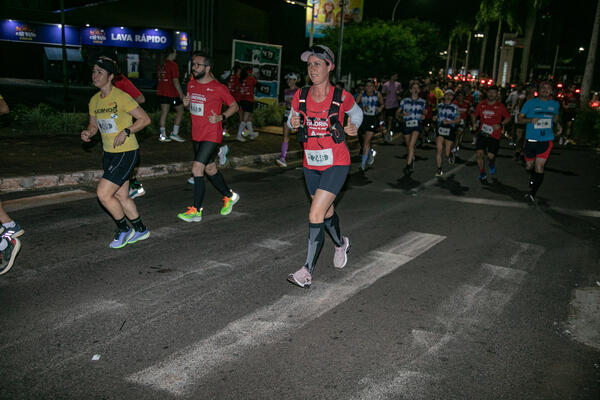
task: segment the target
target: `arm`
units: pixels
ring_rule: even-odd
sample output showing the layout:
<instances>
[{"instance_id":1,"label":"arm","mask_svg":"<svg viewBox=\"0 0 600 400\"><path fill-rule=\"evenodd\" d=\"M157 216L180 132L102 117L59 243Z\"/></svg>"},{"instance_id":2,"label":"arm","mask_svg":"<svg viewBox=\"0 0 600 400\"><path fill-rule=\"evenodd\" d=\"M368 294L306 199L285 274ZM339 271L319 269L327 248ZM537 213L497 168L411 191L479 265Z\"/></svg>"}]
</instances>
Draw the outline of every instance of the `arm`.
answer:
<instances>
[{"instance_id":1,"label":"arm","mask_svg":"<svg viewBox=\"0 0 600 400\"><path fill-rule=\"evenodd\" d=\"M362 100L362 93L360 93L357 97L355 101L356 104L360 104Z\"/></svg>"},{"instance_id":2,"label":"arm","mask_svg":"<svg viewBox=\"0 0 600 400\"><path fill-rule=\"evenodd\" d=\"M8 105L4 99L0 99L0 115L9 113L9 109Z\"/></svg>"},{"instance_id":3,"label":"arm","mask_svg":"<svg viewBox=\"0 0 600 400\"><path fill-rule=\"evenodd\" d=\"M138 104L143 104L145 102L145 98L143 94L140 93L140 95L134 99Z\"/></svg>"},{"instance_id":4,"label":"arm","mask_svg":"<svg viewBox=\"0 0 600 400\"><path fill-rule=\"evenodd\" d=\"M218 115L213 111L211 116L209 116L209 122L214 124L222 121L230 117L236 113L238 113L237 112L239 108L238 104L234 100L222 114Z\"/></svg>"},{"instance_id":5,"label":"arm","mask_svg":"<svg viewBox=\"0 0 600 400\"><path fill-rule=\"evenodd\" d=\"M151 120L147 114L142 108L138 106L138 107L129 112L129 113L135 120L133 124L128 128L132 134L140 131L150 124ZM124 143L128 136L124 130L116 135L113 143L113 147L116 148Z\"/></svg>"},{"instance_id":6,"label":"arm","mask_svg":"<svg viewBox=\"0 0 600 400\"><path fill-rule=\"evenodd\" d=\"M380 106L378 108L378 113L381 113L383 111L384 107L383 97L381 93L378 93L378 99Z\"/></svg>"},{"instance_id":7,"label":"arm","mask_svg":"<svg viewBox=\"0 0 600 400\"><path fill-rule=\"evenodd\" d=\"M97 134L98 128L97 121L95 116L90 116L89 123L87 128L81 132L81 139L85 142L90 142L92 137L96 134Z\"/></svg>"},{"instance_id":8,"label":"arm","mask_svg":"<svg viewBox=\"0 0 600 400\"><path fill-rule=\"evenodd\" d=\"M355 102L351 109L346 112L349 117L349 121L348 125L344 129L345 133L351 136L356 136L358 133L358 128L362 123L363 117L363 113L359 106Z\"/></svg>"},{"instance_id":9,"label":"arm","mask_svg":"<svg viewBox=\"0 0 600 400\"><path fill-rule=\"evenodd\" d=\"M173 78L173 84L179 95L182 100L184 98L183 91L182 91L180 83L178 78Z\"/></svg>"}]
</instances>

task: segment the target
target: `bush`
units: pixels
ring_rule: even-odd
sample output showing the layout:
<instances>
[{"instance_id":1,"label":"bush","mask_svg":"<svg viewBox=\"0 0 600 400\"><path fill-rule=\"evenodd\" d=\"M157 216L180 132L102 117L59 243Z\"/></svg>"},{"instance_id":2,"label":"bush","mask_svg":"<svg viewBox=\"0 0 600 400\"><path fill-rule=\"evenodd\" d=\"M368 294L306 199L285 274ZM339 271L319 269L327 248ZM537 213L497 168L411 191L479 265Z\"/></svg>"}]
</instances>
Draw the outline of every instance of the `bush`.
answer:
<instances>
[{"instance_id":1,"label":"bush","mask_svg":"<svg viewBox=\"0 0 600 400\"><path fill-rule=\"evenodd\" d=\"M585 107L577 113L577 117L574 123L572 134L577 144L580 144L596 146L600 146L600 111Z\"/></svg>"},{"instance_id":2,"label":"bush","mask_svg":"<svg viewBox=\"0 0 600 400\"><path fill-rule=\"evenodd\" d=\"M277 104L272 105L268 105L264 106L256 107L252 116L252 122L255 127L261 127L273 125L280 126L284 114L285 108Z\"/></svg>"}]
</instances>

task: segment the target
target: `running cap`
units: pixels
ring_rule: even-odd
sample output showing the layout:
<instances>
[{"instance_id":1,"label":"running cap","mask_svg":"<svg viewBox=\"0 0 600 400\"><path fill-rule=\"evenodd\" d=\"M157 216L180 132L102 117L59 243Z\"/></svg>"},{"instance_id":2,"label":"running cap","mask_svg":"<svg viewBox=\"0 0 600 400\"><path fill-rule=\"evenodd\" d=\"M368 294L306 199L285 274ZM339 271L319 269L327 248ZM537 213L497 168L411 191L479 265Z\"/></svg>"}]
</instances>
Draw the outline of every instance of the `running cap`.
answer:
<instances>
[{"instance_id":1,"label":"running cap","mask_svg":"<svg viewBox=\"0 0 600 400\"><path fill-rule=\"evenodd\" d=\"M96 60L94 64L105 70L110 74L116 75L118 72L118 68L116 63L112 60L108 58L102 57Z\"/></svg>"},{"instance_id":2,"label":"running cap","mask_svg":"<svg viewBox=\"0 0 600 400\"><path fill-rule=\"evenodd\" d=\"M444 95L449 94L450 94L454 95L454 91L450 89L447 89L444 93Z\"/></svg>"},{"instance_id":3,"label":"running cap","mask_svg":"<svg viewBox=\"0 0 600 400\"><path fill-rule=\"evenodd\" d=\"M327 47L323 45L315 45L306 51L301 54L301 60L307 63L309 56L313 55L321 59L326 60L333 64L335 63L334 53Z\"/></svg>"},{"instance_id":4,"label":"running cap","mask_svg":"<svg viewBox=\"0 0 600 400\"><path fill-rule=\"evenodd\" d=\"M298 78L296 74L292 72L285 75L285 79L287 80L288 79L297 80Z\"/></svg>"}]
</instances>

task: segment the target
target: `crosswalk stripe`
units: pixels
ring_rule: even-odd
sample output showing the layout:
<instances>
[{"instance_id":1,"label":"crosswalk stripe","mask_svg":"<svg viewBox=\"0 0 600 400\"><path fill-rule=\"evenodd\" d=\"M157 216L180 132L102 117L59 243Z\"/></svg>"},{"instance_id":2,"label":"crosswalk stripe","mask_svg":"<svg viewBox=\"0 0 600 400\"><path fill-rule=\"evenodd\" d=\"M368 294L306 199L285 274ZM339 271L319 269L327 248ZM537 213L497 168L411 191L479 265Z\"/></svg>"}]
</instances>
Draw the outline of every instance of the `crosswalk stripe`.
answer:
<instances>
[{"instance_id":1,"label":"crosswalk stripe","mask_svg":"<svg viewBox=\"0 0 600 400\"><path fill-rule=\"evenodd\" d=\"M370 286L379 279L393 272L401 266L417 257L445 239L445 236L415 232L410 232L366 256L366 261L362 267L349 270L340 280L334 283L316 282L310 290L310 296L302 295L297 289L295 295L286 295L275 302L229 324L219 332L156 364L127 377L127 381L163 390L175 395L185 395L194 383L225 362L233 361L249 350L263 343L277 342L283 334L297 329L315 319L344 302L360 291Z\"/></svg>"}]
</instances>

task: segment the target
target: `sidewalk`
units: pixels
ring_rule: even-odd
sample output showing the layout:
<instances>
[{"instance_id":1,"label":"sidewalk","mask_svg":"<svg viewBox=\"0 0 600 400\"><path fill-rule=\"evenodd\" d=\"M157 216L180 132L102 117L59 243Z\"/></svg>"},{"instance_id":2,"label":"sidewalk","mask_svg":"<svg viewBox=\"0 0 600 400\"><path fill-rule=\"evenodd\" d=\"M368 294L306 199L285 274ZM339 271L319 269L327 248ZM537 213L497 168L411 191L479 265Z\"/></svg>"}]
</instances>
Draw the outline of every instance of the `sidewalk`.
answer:
<instances>
[{"instance_id":1,"label":"sidewalk","mask_svg":"<svg viewBox=\"0 0 600 400\"><path fill-rule=\"evenodd\" d=\"M2 150L0 154L0 193L16 192L28 190L96 183L102 175L102 148L98 134L90 144L81 142L79 135L75 134L70 137L52 137L26 136L2 138ZM189 132L181 134L187 141L183 143L174 142L160 143L157 138L142 134L137 136L140 146L140 164L137 175L141 178L173 174L185 174L190 172L193 153ZM237 141L234 135L224 139L223 144L227 144L230 149L227 163L224 168L245 166L276 165L274 160L280 156L282 136L277 133L276 127L266 127L255 140L242 143ZM287 160L297 160L302 156L301 147L293 135L290 139ZM351 143L357 143L355 138Z\"/></svg>"}]
</instances>

